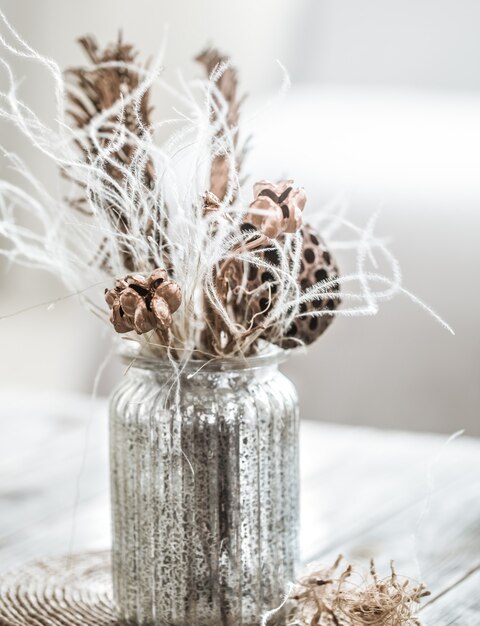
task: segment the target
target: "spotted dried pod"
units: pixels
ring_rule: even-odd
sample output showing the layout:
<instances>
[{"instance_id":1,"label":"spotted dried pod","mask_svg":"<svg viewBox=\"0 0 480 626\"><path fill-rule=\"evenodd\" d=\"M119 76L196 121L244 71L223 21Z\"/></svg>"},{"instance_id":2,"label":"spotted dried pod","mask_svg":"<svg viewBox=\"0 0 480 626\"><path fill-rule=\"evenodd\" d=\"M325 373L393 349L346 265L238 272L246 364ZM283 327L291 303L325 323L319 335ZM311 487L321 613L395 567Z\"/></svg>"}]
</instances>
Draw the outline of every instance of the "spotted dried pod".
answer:
<instances>
[{"instance_id":1,"label":"spotted dried pod","mask_svg":"<svg viewBox=\"0 0 480 626\"><path fill-rule=\"evenodd\" d=\"M263 338L284 348L294 348L301 344L310 345L328 328L334 317L333 311L339 306L340 299L337 295L340 289L338 281L339 272L336 263L322 238L312 226L306 224L301 228L302 240L301 265L298 278L302 295L315 285L325 285L325 295L320 293L312 300L301 304L298 315L284 334L279 335L279 330L277 326L266 327L262 335ZM242 318L257 327L264 324L268 313L274 305L278 288L274 275L268 268L263 268L250 264L237 264L232 266L229 276L230 287L234 292L242 294L242 298L237 299L236 309L238 319ZM259 248L256 254L258 259L277 267L280 262L279 254L275 247L267 244ZM251 225L244 225L244 230L252 230L251 238L255 241L255 228Z\"/></svg>"},{"instance_id":2,"label":"spotted dried pod","mask_svg":"<svg viewBox=\"0 0 480 626\"><path fill-rule=\"evenodd\" d=\"M282 180L277 185L265 180L254 184L254 200L250 205L247 220L253 224L264 236L275 239L284 233L294 233L301 227L303 211L306 203L306 195L303 189L293 187L293 180Z\"/></svg>"},{"instance_id":3,"label":"spotted dried pod","mask_svg":"<svg viewBox=\"0 0 480 626\"><path fill-rule=\"evenodd\" d=\"M163 333L170 328L172 321L172 314L179 308L181 301L181 289L177 283L169 279L168 274L165 269L156 269L147 277L137 274L131 275L116 281L115 288L105 291L105 299L110 308L110 320L117 333L125 333L133 330L139 335L153 330Z\"/></svg>"}]
</instances>

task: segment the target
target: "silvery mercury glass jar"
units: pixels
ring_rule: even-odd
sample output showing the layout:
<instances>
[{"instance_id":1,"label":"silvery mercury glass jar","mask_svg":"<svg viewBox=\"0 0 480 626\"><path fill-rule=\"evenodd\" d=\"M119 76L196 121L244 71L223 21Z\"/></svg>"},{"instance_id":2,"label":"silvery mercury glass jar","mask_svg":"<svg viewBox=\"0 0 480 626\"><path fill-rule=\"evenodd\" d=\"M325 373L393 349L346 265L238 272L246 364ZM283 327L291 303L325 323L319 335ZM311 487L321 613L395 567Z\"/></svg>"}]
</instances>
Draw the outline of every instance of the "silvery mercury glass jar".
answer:
<instances>
[{"instance_id":1,"label":"silvery mercury glass jar","mask_svg":"<svg viewBox=\"0 0 480 626\"><path fill-rule=\"evenodd\" d=\"M280 349L243 360L208 363L190 362L179 376L173 374L172 366L166 361L138 357L130 361L125 377L111 398L111 478L113 525L113 572L114 592L120 618L127 623L138 625L177 626L257 626L265 612L280 605L288 582L293 580L297 553L298 483L298 420L297 399L294 386L277 368L284 355Z\"/></svg>"}]
</instances>

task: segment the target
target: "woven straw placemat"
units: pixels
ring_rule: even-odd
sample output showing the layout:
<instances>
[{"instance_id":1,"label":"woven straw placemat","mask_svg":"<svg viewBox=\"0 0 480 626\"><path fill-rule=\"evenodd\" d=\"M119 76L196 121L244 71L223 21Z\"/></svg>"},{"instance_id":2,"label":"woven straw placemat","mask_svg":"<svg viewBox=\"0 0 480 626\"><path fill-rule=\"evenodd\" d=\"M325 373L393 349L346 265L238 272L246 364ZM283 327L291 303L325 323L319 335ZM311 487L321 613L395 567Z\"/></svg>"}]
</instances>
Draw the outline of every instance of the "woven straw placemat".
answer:
<instances>
[{"instance_id":1,"label":"woven straw placemat","mask_svg":"<svg viewBox=\"0 0 480 626\"><path fill-rule=\"evenodd\" d=\"M69 556L58 557L30 563L0 578L0 626L119 626L114 614L111 585L110 556L108 552L98 552Z\"/></svg>"}]
</instances>

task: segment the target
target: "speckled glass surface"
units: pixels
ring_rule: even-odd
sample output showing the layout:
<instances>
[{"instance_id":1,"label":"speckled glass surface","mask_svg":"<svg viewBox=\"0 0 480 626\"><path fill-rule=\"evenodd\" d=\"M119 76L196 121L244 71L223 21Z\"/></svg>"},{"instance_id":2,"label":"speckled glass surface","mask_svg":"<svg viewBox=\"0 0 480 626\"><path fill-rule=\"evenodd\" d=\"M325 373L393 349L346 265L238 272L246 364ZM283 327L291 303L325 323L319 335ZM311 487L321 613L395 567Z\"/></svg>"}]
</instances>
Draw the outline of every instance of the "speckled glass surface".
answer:
<instances>
[{"instance_id":1,"label":"speckled glass surface","mask_svg":"<svg viewBox=\"0 0 480 626\"><path fill-rule=\"evenodd\" d=\"M297 548L298 499L298 415L296 394L292 384L277 370L281 352L255 357L242 366L222 362L199 370L192 363L183 374L177 390L168 365L136 359L111 399L111 463L113 530L113 576L115 596L121 618L133 624L167 626L257 626L264 612L279 605L288 582L293 580Z\"/></svg>"}]
</instances>

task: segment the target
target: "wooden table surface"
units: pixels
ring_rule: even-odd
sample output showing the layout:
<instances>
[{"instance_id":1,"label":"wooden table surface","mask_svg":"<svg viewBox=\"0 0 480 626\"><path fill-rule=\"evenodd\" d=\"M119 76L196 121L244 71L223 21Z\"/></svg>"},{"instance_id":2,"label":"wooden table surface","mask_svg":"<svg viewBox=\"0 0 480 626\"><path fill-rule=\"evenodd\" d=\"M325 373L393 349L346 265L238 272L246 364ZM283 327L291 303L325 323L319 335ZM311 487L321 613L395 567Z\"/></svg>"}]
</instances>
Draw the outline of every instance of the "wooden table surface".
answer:
<instances>
[{"instance_id":1,"label":"wooden table surface","mask_svg":"<svg viewBox=\"0 0 480 626\"><path fill-rule=\"evenodd\" d=\"M387 574L389 560L394 559L398 573L424 581L433 594L423 605L420 614L423 624L439 626L453 625L480 626L480 441L463 435L448 441L448 437L373 430L304 422L301 429L301 474L302 478L301 551L303 561L331 562L340 552L349 560L366 564L373 556L381 573ZM109 515L107 417L106 402L77 396L28 395L13 392L0 394L0 574L28 560L49 555L107 548L110 541Z\"/></svg>"}]
</instances>

